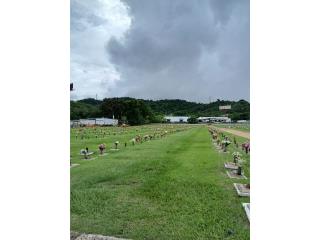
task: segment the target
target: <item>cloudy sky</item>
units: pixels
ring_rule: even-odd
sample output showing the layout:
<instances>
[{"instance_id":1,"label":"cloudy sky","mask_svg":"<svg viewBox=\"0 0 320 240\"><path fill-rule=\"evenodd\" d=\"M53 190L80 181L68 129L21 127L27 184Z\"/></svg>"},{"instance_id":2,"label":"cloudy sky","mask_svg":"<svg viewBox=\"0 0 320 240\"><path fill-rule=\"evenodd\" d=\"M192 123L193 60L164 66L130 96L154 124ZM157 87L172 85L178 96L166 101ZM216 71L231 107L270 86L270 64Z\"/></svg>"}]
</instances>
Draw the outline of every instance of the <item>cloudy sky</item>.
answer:
<instances>
[{"instance_id":1,"label":"cloudy sky","mask_svg":"<svg viewBox=\"0 0 320 240\"><path fill-rule=\"evenodd\" d=\"M70 24L71 38L71 80L74 84L75 91L71 92L71 99L75 100L90 97L101 99L108 97L120 97L125 96L148 99L182 99L199 102L206 102L217 99L234 100L244 99L249 100L249 44L249 0L160 0L71 0L71 20Z\"/></svg>"}]
</instances>

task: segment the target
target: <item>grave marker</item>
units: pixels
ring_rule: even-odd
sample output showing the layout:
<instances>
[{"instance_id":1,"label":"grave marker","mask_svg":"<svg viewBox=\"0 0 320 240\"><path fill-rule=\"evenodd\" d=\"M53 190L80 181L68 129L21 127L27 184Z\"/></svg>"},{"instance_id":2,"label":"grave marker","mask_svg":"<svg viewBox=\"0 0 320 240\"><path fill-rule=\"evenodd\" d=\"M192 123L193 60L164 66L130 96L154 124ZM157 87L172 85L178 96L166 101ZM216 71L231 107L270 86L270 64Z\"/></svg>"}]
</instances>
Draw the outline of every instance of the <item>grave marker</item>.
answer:
<instances>
[{"instance_id":1,"label":"grave marker","mask_svg":"<svg viewBox=\"0 0 320 240\"><path fill-rule=\"evenodd\" d=\"M247 216L247 217L250 222L250 203L242 203L243 206Z\"/></svg>"},{"instance_id":2,"label":"grave marker","mask_svg":"<svg viewBox=\"0 0 320 240\"><path fill-rule=\"evenodd\" d=\"M237 193L239 196L248 197L250 196L250 184L246 184L234 183L234 186L237 192Z\"/></svg>"}]
</instances>

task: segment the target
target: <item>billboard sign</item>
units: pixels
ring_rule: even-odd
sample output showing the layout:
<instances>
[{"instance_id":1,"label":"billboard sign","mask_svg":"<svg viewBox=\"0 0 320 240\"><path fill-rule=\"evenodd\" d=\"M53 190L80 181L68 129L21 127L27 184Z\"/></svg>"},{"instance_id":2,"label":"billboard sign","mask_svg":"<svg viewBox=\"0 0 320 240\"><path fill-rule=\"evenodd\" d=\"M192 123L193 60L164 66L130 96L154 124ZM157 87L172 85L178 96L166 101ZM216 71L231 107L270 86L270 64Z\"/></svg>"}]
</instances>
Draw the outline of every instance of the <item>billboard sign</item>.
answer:
<instances>
[{"instance_id":1,"label":"billboard sign","mask_svg":"<svg viewBox=\"0 0 320 240\"><path fill-rule=\"evenodd\" d=\"M227 105L223 106L219 106L219 110L230 110L231 109L231 105Z\"/></svg>"}]
</instances>

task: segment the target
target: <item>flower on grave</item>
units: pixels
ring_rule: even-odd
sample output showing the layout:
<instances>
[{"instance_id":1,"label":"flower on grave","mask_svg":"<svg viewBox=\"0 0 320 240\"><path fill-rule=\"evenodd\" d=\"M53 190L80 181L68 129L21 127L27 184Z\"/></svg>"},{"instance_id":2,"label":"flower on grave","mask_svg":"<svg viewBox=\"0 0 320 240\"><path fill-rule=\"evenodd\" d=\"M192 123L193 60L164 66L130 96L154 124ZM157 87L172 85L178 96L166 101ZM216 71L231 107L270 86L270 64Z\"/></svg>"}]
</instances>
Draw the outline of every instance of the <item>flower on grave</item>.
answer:
<instances>
[{"instance_id":1,"label":"flower on grave","mask_svg":"<svg viewBox=\"0 0 320 240\"><path fill-rule=\"evenodd\" d=\"M235 156L240 157L242 155L238 152L233 152L232 155Z\"/></svg>"},{"instance_id":2,"label":"flower on grave","mask_svg":"<svg viewBox=\"0 0 320 240\"><path fill-rule=\"evenodd\" d=\"M234 152L232 153L234 162L235 163L239 162L237 161L241 159L240 158L241 154L238 152Z\"/></svg>"},{"instance_id":3,"label":"flower on grave","mask_svg":"<svg viewBox=\"0 0 320 240\"><path fill-rule=\"evenodd\" d=\"M230 145L232 143L228 140L223 140L222 143L226 146Z\"/></svg>"},{"instance_id":4,"label":"flower on grave","mask_svg":"<svg viewBox=\"0 0 320 240\"><path fill-rule=\"evenodd\" d=\"M245 150L246 152L247 153L250 149L250 143L248 142L246 142L242 144L242 150Z\"/></svg>"},{"instance_id":5,"label":"flower on grave","mask_svg":"<svg viewBox=\"0 0 320 240\"><path fill-rule=\"evenodd\" d=\"M104 144L101 144L98 146L100 150L104 150L106 148L106 144L102 143Z\"/></svg>"},{"instance_id":6,"label":"flower on grave","mask_svg":"<svg viewBox=\"0 0 320 240\"><path fill-rule=\"evenodd\" d=\"M212 134L213 139L217 139L218 135L215 133Z\"/></svg>"},{"instance_id":7,"label":"flower on grave","mask_svg":"<svg viewBox=\"0 0 320 240\"><path fill-rule=\"evenodd\" d=\"M250 144L248 141L244 146L246 154L248 154L248 153L250 150Z\"/></svg>"},{"instance_id":8,"label":"flower on grave","mask_svg":"<svg viewBox=\"0 0 320 240\"><path fill-rule=\"evenodd\" d=\"M85 149L81 149L80 152L80 154L86 154L87 152Z\"/></svg>"},{"instance_id":9,"label":"flower on grave","mask_svg":"<svg viewBox=\"0 0 320 240\"><path fill-rule=\"evenodd\" d=\"M240 159L240 158L242 155L238 152L233 152L232 154L234 159Z\"/></svg>"},{"instance_id":10,"label":"flower on grave","mask_svg":"<svg viewBox=\"0 0 320 240\"><path fill-rule=\"evenodd\" d=\"M223 151L226 152L227 152L227 146L232 143L228 140L223 140L222 143Z\"/></svg>"},{"instance_id":11,"label":"flower on grave","mask_svg":"<svg viewBox=\"0 0 320 240\"><path fill-rule=\"evenodd\" d=\"M102 143L104 144L100 144L98 147L100 151L100 154L103 154L103 152L106 148L106 144Z\"/></svg>"}]
</instances>

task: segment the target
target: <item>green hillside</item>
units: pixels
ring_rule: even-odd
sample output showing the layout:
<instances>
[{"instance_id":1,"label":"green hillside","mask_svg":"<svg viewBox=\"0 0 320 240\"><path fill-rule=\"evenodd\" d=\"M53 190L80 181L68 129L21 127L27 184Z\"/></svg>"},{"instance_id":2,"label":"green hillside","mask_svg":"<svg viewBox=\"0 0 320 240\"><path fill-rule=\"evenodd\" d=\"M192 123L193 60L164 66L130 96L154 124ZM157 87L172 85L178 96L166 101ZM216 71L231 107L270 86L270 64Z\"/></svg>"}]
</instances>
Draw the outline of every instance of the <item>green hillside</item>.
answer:
<instances>
[{"instance_id":1,"label":"green hillside","mask_svg":"<svg viewBox=\"0 0 320 240\"><path fill-rule=\"evenodd\" d=\"M102 116L109 117L115 116L115 118L120 119L128 120L128 116L136 124L140 124L152 122L159 122L164 115L181 116L191 116L195 117L204 116L220 116L225 114L219 110L219 106L226 105L231 105L232 109L228 111L229 116L233 120L250 120L250 103L244 100L234 101L218 100L209 104L201 103L189 102L185 100L176 99L164 100L149 100L137 99L125 97L126 98L106 98L103 100L97 100L90 98L77 101L71 101L71 119L102 117Z\"/></svg>"}]
</instances>

